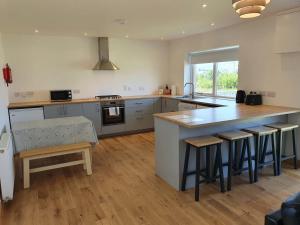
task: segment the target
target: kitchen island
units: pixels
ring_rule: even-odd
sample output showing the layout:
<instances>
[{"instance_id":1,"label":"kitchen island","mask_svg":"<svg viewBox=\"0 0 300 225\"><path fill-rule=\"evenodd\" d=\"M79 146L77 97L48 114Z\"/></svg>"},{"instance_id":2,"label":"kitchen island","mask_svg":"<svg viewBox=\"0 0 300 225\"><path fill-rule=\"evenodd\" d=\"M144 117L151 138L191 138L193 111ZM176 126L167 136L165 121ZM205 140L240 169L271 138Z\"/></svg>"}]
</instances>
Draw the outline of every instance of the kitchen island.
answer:
<instances>
[{"instance_id":1,"label":"kitchen island","mask_svg":"<svg viewBox=\"0 0 300 225\"><path fill-rule=\"evenodd\" d=\"M227 106L212 108L198 109L186 111L166 113L155 114L155 148L156 174L178 191L180 188L184 162L185 148L184 139L193 137L209 135L216 135L217 133L236 130L278 122L288 122L296 124L300 124L299 114L300 110L294 108L275 106L262 105L258 106L249 106L242 104L231 104ZM225 141L222 145L223 161L227 162L227 145ZM194 177L190 176L187 180L187 188L194 188ZM193 167L195 163L195 152L192 150L190 157L190 167ZM298 143L300 139L297 138ZM254 146L252 141L252 147Z\"/></svg>"}]
</instances>

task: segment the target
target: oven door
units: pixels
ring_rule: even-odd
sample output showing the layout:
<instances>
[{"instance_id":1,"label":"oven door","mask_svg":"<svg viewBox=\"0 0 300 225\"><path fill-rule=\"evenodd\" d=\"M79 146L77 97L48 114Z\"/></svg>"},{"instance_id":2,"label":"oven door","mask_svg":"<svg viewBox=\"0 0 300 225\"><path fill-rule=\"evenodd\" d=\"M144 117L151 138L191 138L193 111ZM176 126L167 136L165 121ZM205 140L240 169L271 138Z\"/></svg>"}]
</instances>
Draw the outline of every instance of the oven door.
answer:
<instances>
[{"instance_id":1,"label":"oven door","mask_svg":"<svg viewBox=\"0 0 300 225\"><path fill-rule=\"evenodd\" d=\"M119 106L119 115L111 115L110 113L110 109L113 108L118 107L118 106L114 106L110 107L109 106L105 106L103 107L102 108L102 122L103 126L113 125L125 123L125 111L124 106Z\"/></svg>"}]
</instances>

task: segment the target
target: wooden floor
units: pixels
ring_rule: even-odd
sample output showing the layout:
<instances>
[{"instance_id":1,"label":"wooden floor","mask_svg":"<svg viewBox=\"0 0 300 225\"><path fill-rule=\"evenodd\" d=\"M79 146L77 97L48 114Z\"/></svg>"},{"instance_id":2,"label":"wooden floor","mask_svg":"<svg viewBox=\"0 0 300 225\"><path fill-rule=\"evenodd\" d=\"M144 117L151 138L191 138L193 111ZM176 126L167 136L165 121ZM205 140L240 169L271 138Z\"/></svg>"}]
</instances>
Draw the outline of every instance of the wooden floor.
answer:
<instances>
[{"instance_id":1,"label":"wooden floor","mask_svg":"<svg viewBox=\"0 0 300 225\"><path fill-rule=\"evenodd\" d=\"M75 225L79 224L92 225L139 225L200 225L258 225L263 224L265 213L279 208L281 201L291 194L300 191L300 170L285 169L283 174L279 177L273 177L270 172L266 171L258 183L250 185L245 177L234 177L233 191L221 194L215 184L202 184L200 202L195 203L193 189L183 193L176 191L154 174L154 133L140 134L106 139L102 140L93 154L93 176L87 176L80 166L56 170L32 175L30 190L23 190L21 180L17 180L15 199L2 208L0 225L22 224L31 225Z\"/></svg>"}]
</instances>

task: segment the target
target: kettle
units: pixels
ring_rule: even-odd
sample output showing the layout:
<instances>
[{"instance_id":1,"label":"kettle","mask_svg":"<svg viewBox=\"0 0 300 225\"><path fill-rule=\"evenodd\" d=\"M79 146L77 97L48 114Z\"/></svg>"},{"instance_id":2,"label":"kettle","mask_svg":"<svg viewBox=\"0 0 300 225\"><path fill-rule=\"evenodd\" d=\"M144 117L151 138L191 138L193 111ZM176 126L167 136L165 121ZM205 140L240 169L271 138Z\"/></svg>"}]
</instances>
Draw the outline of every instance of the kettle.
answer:
<instances>
[{"instance_id":1,"label":"kettle","mask_svg":"<svg viewBox=\"0 0 300 225\"><path fill-rule=\"evenodd\" d=\"M246 96L246 92L243 90L238 90L236 96L236 103L244 103L245 101Z\"/></svg>"}]
</instances>

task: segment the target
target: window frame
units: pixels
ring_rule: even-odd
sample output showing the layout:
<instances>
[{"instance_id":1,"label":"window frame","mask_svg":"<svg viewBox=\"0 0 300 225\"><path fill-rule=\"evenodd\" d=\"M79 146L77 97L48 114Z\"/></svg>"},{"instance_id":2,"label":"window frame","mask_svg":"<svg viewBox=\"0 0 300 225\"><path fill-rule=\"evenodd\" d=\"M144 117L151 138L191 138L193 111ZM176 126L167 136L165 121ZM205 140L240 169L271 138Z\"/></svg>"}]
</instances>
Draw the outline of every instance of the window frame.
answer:
<instances>
[{"instance_id":1,"label":"window frame","mask_svg":"<svg viewBox=\"0 0 300 225\"><path fill-rule=\"evenodd\" d=\"M196 64L191 64L191 68L190 70L191 80L193 84L194 91L194 95L196 96L200 96L217 97L231 99L235 99L235 96L230 97L228 96L217 95L217 68L218 68L217 64L220 63L221 63L221 61L219 62L211 62L213 65L213 83L212 94L206 93L196 92L195 83L195 79L193 66ZM235 60L231 61L223 61L226 62L238 62L239 64L239 60ZM239 74L238 75L239 77Z\"/></svg>"}]
</instances>

